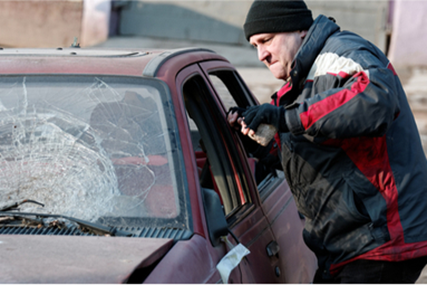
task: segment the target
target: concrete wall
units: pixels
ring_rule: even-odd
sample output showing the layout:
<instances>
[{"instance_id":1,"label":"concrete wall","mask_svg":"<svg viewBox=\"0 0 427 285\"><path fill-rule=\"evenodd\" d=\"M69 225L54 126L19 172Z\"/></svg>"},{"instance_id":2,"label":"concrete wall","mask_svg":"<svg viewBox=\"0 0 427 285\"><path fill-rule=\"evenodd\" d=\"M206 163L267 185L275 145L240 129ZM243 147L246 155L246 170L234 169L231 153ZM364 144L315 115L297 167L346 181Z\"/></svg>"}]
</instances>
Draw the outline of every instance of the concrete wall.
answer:
<instances>
[{"instance_id":1,"label":"concrete wall","mask_svg":"<svg viewBox=\"0 0 427 285\"><path fill-rule=\"evenodd\" d=\"M231 44L246 44L243 34L242 25L244 21L246 13L249 8L252 1L241 0L237 1L206 1L202 0L194 1L165 1L148 0L144 1L129 1L128 5L121 10L119 34L123 35L153 37L189 40L208 41Z\"/></svg>"},{"instance_id":2,"label":"concrete wall","mask_svg":"<svg viewBox=\"0 0 427 285\"><path fill-rule=\"evenodd\" d=\"M119 31L120 35L153 37L209 41L220 43L247 45L242 28L248 11L253 0L234 0L224 1L202 0L176 0L168 1L146 0L130 1L121 11L121 15ZM322 1L316 0L305 1L315 17L320 14L334 17L343 29L351 30L365 37L373 42L383 50L386 50L386 37L388 9L388 1L376 1L368 0L348 1L326 0Z\"/></svg>"},{"instance_id":3,"label":"concrete wall","mask_svg":"<svg viewBox=\"0 0 427 285\"><path fill-rule=\"evenodd\" d=\"M108 38L109 32L109 26L111 7L111 0L84 0L83 12L82 21L81 19L82 24L80 36L80 40L81 46L90 46L95 45L104 41Z\"/></svg>"},{"instance_id":4,"label":"concrete wall","mask_svg":"<svg viewBox=\"0 0 427 285\"><path fill-rule=\"evenodd\" d=\"M119 35L153 37L203 41L229 44L246 45L242 27L248 10L254 0L235 0L225 1L203 0L134 0L122 9L119 24ZM316 18L319 14L334 17L342 30L350 30L369 40L385 52L396 67L427 66L427 35L423 32L427 26L427 1L413 0L359 0L355 1L347 0L340 1L334 0L305 0Z\"/></svg>"},{"instance_id":5,"label":"concrete wall","mask_svg":"<svg viewBox=\"0 0 427 285\"><path fill-rule=\"evenodd\" d=\"M306 0L307 5L312 11L314 18L321 14L329 17L333 17L341 28L341 30L348 30L360 35L373 43L385 53L387 49L387 39L390 28L388 24L389 12L389 1L385 0L369 0L347 1L325 0L321 1L317 0Z\"/></svg>"},{"instance_id":6,"label":"concrete wall","mask_svg":"<svg viewBox=\"0 0 427 285\"><path fill-rule=\"evenodd\" d=\"M1 0L0 7L0 46L9 47L49 47L70 46L76 36L81 46L91 46L106 41L112 22L117 22L116 35L151 37L212 42L248 46L243 34L242 26L250 6L254 0L230 0L226 1L210 0L136 0L129 1L93 0ZM343 30L349 30L357 33L371 41L387 54L395 66L427 66L427 37L424 32L427 22L427 1L413 0L342 0L306 0L307 5L313 12L314 17L320 14L334 17ZM114 14L115 18L110 21L112 2L120 11Z\"/></svg>"},{"instance_id":7,"label":"concrete wall","mask_svg":"<svg viewBox=\"0 0 427 285\"><path fill-rule=\"evenodd\" d=\"M427 23L427 1L407 0L394 0L393 15L393 26L392 37L390 47L390 51L388 55L391 61L396 67L417 66L427 66L427 35L426 31Z\"/></svg>"},{"instance_id":8,"label":"concrete wall","mask_svg":"<svg viewBox=\"0 0 427 285\"><path fill-rule=\"evenodd\" d=\"M64 46L68 46L72 43L75 36L79 36L81 28L81 22L83 7L83 0L79 1L0 1L0 45L14 47L44 47L49 46L53 47Z\"/></svg>"},{"instance_id":9,"label":"concrete wall","mask_svg":"<svg viewBox=\"0 0 427 285\"><path fill-rule=\"evenodd\" d=\"M9 47L66 47L71 45L76 37L81 46L87 46L96 44L106 40L108 37L108 31L110 7L110 0L22 0L18 1L12 0L2 0L0 3L0 46Z\"/></svg>"}]
</instances>

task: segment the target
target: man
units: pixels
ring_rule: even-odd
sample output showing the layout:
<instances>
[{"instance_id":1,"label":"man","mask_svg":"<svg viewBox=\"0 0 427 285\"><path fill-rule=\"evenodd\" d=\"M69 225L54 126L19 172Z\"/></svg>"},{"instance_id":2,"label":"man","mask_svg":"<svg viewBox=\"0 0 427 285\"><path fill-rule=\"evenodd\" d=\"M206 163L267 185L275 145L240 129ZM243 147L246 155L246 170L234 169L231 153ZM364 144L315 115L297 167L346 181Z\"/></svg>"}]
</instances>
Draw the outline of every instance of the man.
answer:
<instances>
[{"instance_id":1,"label":"man","mask_svg":"<svg viewBox=\"0 0 427 285\"><path fill-rule=\"evenodd\" d=\"M313 21L311 13L303 1L272 1L256 0L249 10L244 27L245 35L249 42L257 48L259 60L265 63L275 77L285 81L285 85L272 97L277 106L265 104L248 108L239 119L235 112L229 115L230 123L240 122L244 136L254 132L260 123L273 124L278 130L281 150L282 166L299 210L306 218L303 236L306 243L318 258L319 267L314 282L399 283L415 282L427 261L427 164L415 122L400 82L392 66L383 53L371 43L348 31L341 31L333 20L321 15Z\"/></svg>"}]
</instances>

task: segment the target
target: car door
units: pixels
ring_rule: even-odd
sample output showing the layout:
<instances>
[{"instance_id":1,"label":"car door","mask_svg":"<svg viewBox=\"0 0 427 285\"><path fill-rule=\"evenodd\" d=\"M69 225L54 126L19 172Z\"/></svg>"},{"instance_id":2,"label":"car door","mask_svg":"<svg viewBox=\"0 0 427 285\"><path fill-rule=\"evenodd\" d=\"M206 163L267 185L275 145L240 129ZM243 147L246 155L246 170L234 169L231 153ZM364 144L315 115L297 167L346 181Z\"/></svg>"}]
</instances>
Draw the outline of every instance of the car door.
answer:
<instances>
[{"instance_id":1,"label":"car door","mask_svg":"<svg viewBox=\"0 0 427 285\"><path fill-rule=\"evenodd\" d=\"M186 111L188 115L188 122L191 132L193 148L199 169L200 192L204 187L218 192L229 228L239 242L249 249L251 253L243 259L239 266L232 271L230 281L247 283L252 282L278 282L282 280L277 270L279 263L277 256L269 256L266 249L274 240L274 236L257 196L253 196L256 189L251 173L252 169L246 158L245 152L242 146L236 142L236 136L227 123L222 105L211 86L208 79L200 68L193 65L182 70L177 77L177 82L181 82L180 92L185 102ZM229 235L229 240L234 244L238 243ZM224 248L223 244L216 246Z\"/></svg>"},{"instance_id":2,"label":"car door","mask_svg":"<svg viewBox=\"0 0 427 285\"><path fill-rule=\"evenodd\" d=\"M280 275L281 282L291 283L306 282L311 282L317 267L317 261L314 255L303 242L302 233L304 222L304 218L298 212L292 194L282 171L273 169L269 169L269 171L265 171L254 179L256 186L255 196L259 201L275 238L266 248L268 255L277 257L279 266L275 269L275 274ZM217 96L221 98L222 106L224 112L231 107L237 106L245 108L247 106L258 104L237 72L227 63L213 62L205 62L200 64L212 87ZM280 155L280 150L278 145L273 141L272 151ZM236 134L236 140L241 140Z\"/></svg>"}]
</instances>

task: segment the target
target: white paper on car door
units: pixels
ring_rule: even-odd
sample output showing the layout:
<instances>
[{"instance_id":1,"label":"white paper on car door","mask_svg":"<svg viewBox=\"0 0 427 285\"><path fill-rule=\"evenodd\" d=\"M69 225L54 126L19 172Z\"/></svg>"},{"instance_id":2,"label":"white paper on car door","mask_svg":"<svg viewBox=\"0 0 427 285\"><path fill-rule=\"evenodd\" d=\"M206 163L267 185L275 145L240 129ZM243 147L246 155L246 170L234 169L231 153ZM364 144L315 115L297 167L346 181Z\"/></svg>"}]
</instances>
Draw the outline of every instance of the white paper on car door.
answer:
<instances>
[{"instance_id":1,"label":"white paper on car door","mask_svg":"<svg viewBox=\"0 0 427 285\"><path fill-rule=\"evenodd\" d=\"M219 272L221 276L223 284L228 283L228 279L231 272L234 268L238 266L244 257L250 253L250 251L244 246L240 243L236 246L234 248L227 238L223 239L228 245L231 249L221 260L217 265L216 267Z\"/></svg>"}]
</instances>

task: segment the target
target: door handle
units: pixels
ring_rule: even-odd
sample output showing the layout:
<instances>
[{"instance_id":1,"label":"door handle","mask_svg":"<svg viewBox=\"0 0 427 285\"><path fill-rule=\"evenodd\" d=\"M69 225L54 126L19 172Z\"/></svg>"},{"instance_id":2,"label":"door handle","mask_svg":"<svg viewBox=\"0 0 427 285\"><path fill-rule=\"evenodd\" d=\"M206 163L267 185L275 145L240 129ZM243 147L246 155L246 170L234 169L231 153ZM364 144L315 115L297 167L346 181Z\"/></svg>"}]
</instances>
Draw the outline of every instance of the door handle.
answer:
<instances>
[{"instance_id":1,"label":"door handle","mask_svg":"<svg viewBox=\"0 0 427 285\"><path fill-rule=\"evenodd\" d=\"M279 244L275 241L272 241L267 245L266 250L269 257L270 257L274 256L279 253L280 249L280 248Z\"/></svg>"}]
</instances>

